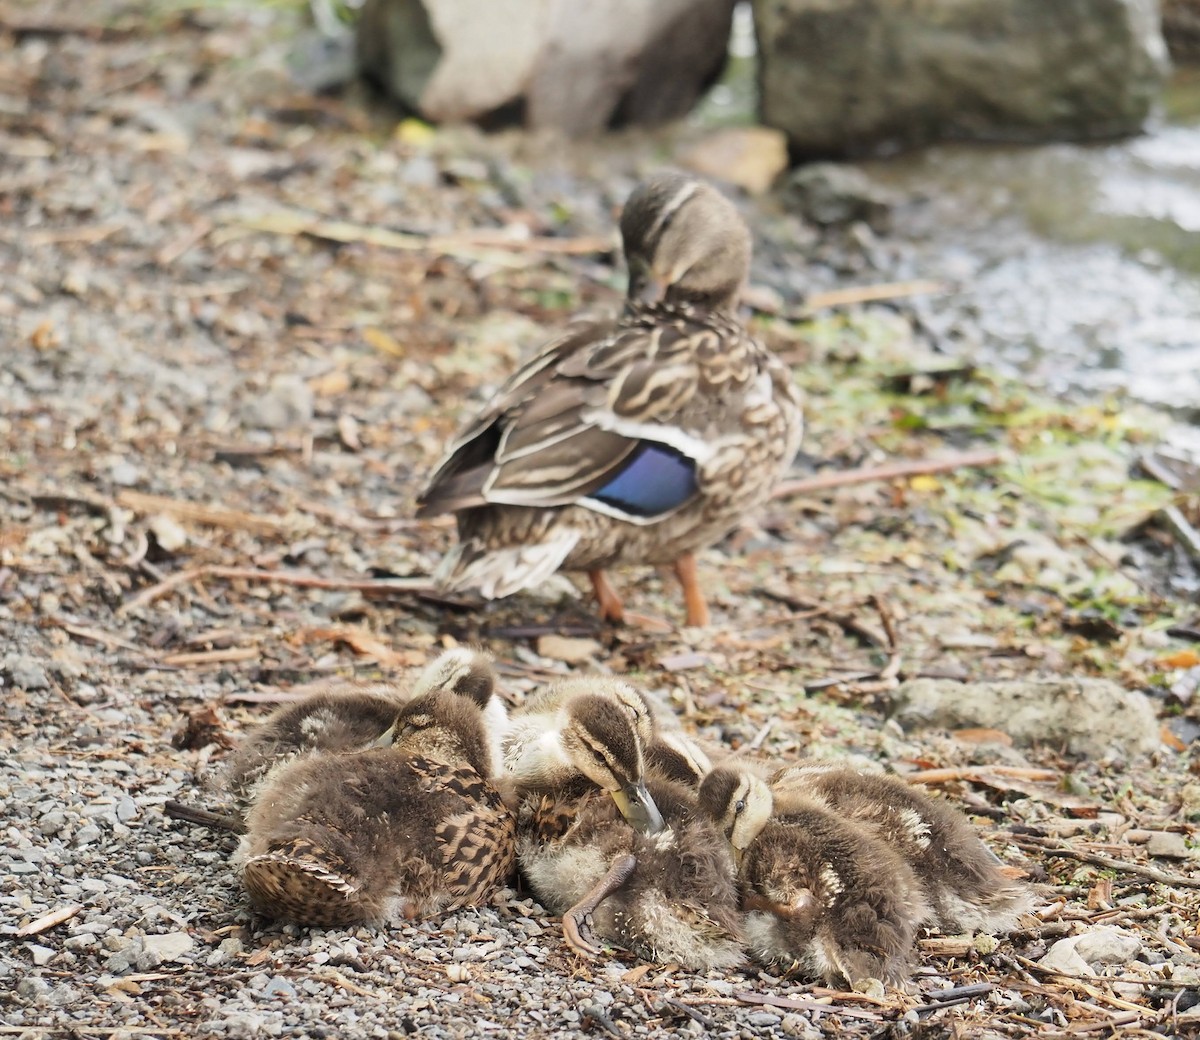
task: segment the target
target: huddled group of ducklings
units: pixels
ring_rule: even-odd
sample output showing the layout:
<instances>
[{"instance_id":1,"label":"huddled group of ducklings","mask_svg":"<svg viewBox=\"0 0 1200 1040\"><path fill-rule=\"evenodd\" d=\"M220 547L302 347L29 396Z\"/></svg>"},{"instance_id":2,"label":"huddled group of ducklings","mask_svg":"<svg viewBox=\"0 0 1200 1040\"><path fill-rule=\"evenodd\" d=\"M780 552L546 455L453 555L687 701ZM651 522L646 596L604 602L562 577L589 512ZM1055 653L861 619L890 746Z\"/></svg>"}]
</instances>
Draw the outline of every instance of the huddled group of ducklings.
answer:
<instances>
[{"instance_id":1,"label":"huddled group of ducklings","mask_svg":"<svg viewBox=\"0 0 1200 1040\"><path fill-rule=\"evenodd\" d=\"M767 773L757 763L731 755L715 766L698 745L657 715L644 694L622 679L574 677L547 686L510 715L496 694L493 664L481 653L460 648L438 656L407 694L384 682L319 693L280 709L249 734L228 765L226 784L243 811L245 832L234 860L252 904L266 916L321 926L394 923L484 902L518 870L533 894L562 920L566 942L581 954L596 955L602 939L652 961L701 969L734 967L753 960L833 984L869 978L899 982L910 968L918 929L1000 932L1010 928L1031 903L1028 888L1009 878L963 815L892 778L813 759Z\"/></svg>"}]
</instances>

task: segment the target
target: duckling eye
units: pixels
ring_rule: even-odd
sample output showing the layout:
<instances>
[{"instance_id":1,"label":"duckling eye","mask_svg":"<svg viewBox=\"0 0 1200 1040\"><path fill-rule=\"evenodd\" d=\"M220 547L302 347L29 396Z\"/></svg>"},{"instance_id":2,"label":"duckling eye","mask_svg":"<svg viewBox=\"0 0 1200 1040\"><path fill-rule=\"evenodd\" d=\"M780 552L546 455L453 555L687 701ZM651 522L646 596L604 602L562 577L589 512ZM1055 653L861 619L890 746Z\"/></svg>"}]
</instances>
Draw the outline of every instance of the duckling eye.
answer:
<instances>
[{"instance_id":1,"label":"duckling eye","mask_svg":"<svg viewBox=\"0 0 1200 1040\"><path fill-rule=\"evenodd\" d=\"M746 806L744 800L740 799L735 802L734 809L735 814L741 814L744 810Z\"/></svg>"}]
</instances>

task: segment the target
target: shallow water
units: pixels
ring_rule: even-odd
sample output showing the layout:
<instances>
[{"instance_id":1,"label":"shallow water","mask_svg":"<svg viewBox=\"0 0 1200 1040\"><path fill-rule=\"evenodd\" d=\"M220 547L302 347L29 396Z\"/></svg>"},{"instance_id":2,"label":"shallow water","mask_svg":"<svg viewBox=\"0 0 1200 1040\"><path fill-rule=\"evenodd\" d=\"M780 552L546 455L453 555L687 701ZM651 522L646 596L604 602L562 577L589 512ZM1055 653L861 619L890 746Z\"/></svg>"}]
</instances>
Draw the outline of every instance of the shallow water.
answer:
<instances>
[{"instance_id":1,"label":"shallow water","mask_svg":"<svg viewBox=\"0 0 1200 1040\"><path fill-rule=\"evenodd\" d=\"M1124 389L1139 399L1170 407L1193 421L1200 421L1200 78L1192 77L1173 84L1164 116L1144 137L1097 145L1054 144L1028 147L944 145L909 155L860 164L863 172L898 195L894 234L901 241L899 277L946 279L957 290L927 301L935 325L968 330L978 357L1026 373L1054 388L1092 390Z\"/></svg>"}]
</instances>

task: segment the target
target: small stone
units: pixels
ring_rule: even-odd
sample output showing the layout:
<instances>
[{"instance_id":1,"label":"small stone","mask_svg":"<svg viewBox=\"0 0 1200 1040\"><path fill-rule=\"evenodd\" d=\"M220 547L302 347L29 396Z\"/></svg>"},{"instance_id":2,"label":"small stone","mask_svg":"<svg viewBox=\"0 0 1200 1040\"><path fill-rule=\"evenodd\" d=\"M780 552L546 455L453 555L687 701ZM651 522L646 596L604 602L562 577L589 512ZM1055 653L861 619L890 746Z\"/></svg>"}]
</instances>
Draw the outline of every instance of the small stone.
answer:
<instances>
[{"instance_id":1,"label":"small stone","mask_svg":"<svg viewBox=\"0 0 1200 1040\"><path fill-rule=\"evenodd\" d=\"M127 796L123 796L119 800L116 807L116 815L119 820L124 823L133 819L137 814L137 806L133 799Z\"/></svg>"},{"instance_id":2,"label":"small stone","mask_svg":"<svg viewBox=\"0 0 1200 1040\"><path fill-rule=\"evenodd\" d=\"M7 677L11 684L17 688L30 692L49 688L50 682L45 667L30 655L11 654L6 656L0 669Z\"/></svg>"},{"instance_id":3,"label":"small stone","mask_svg":"<svg viewBox=\"0 0 1200 1040\"><path fill-rule=\"evenodd\" d=\"M30 944L26 947L31 956L33 964L40 967L46 965L54 956L56 952L54 949L36 944Z\"/></svg>"},{"instance_id":4,"label":"small stone","mask_svg":"<svg viewBox=\"0 0 1200 1040\"><path fill-rule=\"evenodd\" d=\"M16 985L16 994L19 998L28 1002L37 1002L43 1000L50 991L51 987L44 979L36 976L31 976L23 979Z\"/></svg>"},{"instance_id":5,"label":"small stone","mask_svg":"<svg viewBox=\"0 0 1200 1040\"><path fill-rule=\"evenodd\" d=\"M75 844L79 846L87 845L100 839L102 832L99 827L93 824L87 824L79 829L75 835Z\"/></svg>"},{"instance_id":6,"label":"small stone","mask_svg":"<svg viewBox=\"0 0 1200 1040\"><path fill-rule=\"evenodd\" d=\"M123 487L131 487L139 483L142 479L142 472L137 466L126 460L122 459L115 462L110 469L110 477L114 484Z\"/></svg>"},{"instance_id":7,"label":"small stone","mask_svg":"<svg viewBox=\"0 0 1200 1040\"><path fill-rule=\"evenodd\" d=\"M580 664L594 659L601 649L599 642L591 638L577 637L569 637L550 634L539 637L537 645L538 655L569 664Z\"/></svg>"},{"instance_id":8,"label":"small stone","mask_svg":"<svg viewBox=\"0 0 1200 1040\"><path fill-rule=\"evenodd\" d=\"M1109 927L1095 927L1077 937L1076 951L1089 965L1102 964L1122 964L1138 958L1142 948L1140 940L1134 935L1121 929Z\"/></svg>"},{"instance_id":9,"label":"small stone","mask_svg":"<svg viewBox=\"0 0 1200 1040\"><path fill-rule=\"evenodd\" d=\"M1157 831L1150 834L1147 844L1147 853L1152 857L1180 859L1187 859L1192 857L1193 853L1187 844L1184 835L1178 833L1166 831Z\"/></svg>"},{"instance_id":10,"label":"small stone","mask_svg":"<svg viewBox=\"0 0 1200 1040\"><path fill-rule=\"evenodd\" d=\"M188 541L187 531L173 518L166 514L160 513L149 518L147 525L159 547L167 553L173 553L184 547Z\"/></svg>"},{"instance_id":11,"label":"small stone","mask_svg":"<svg viewBox=\"0 0 1200 1040\"><path fill-rule=\"evenodd\" d=\"M768 1012L756 1012L748 1016L748 1020L749 1024L757 1028L771 1028L781 1023L781 1016L777 1014Z\"/></svg>"},{"instance_id":12,"label":"small stone","mask_svg":"<svg viewBox=\"0 0 1200 1040\"><path fill-rule=\"evenodd\" d=\"M65 949L73 951L87 949L98 945L98 940L94 934L85 932L75 935L69 936L64 940L63 945Z\"/></svg>"},{"instance_id":13,"label":"small stone","mask_svg":"<svg viewBox=\"0 0 1200 1040\"><path fill-rule=\"evenodd\" d=\"M243 406L243 421L247 426L271 429L286 429L306 425L312 420L315 405L313 389L298 375L284 373L272 379L265 393L251 397Z\"/></svg>"},{"instance_id":14,"label":"small stone","mask_svg":"<svg viewBox=\"0 0 1200 1040\"><path fill-rule=\"evenodd\" d=\"M1070 975L1081 975L1090 976L1096 974L1084 958L1077 952L1076 948L1080 936L1058 940L1041 959L1038 963L1044 967Z\"/></svg>"},{"instance_id":15,"label":"small stone","mask_svg":"<svg viewBox=\"0 0 1200 1040\"><path fill-rule=\"evenodd\" d=\"M280 996L288 998L294 998L297 994L295 987L291 982L281 976L276 975L271 977L263 990L263 995L266 997Z\"/></svg>"},{"instance_id":16,"label":"small stone","mask_svg":"<svg viewBox=\"0 0 1200 1040\"><path fill-rule=\"evenodd\" d=\"M143 941L144 949L159 958L160 962L180 960L185 954L191 950L195 943L194 939L186 932L176 932L159 935L150 935L145 937Z\"/></svg>"}]
</instances>

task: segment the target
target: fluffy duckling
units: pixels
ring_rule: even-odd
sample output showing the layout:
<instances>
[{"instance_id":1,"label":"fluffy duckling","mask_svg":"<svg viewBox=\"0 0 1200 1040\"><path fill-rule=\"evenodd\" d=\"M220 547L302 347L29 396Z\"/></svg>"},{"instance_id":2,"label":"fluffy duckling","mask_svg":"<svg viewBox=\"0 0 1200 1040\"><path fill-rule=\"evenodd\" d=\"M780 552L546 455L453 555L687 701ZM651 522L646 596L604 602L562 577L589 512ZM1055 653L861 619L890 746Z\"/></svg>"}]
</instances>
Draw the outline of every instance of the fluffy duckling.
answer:
<instances>
[{"instance_id":1,"label":"fluffy duckling","mask_svg":"<svg viewBox=\"0 0 1200 1040\"><path fill-rule=\"evenodd\" d=\"M406 920L483 901L510 877L515 857L515 816L489 778L495 772L494 739L486 732L485 713L491 690L463 678L464 695L445 687L419 695L401 708L378 746L355 752L313 751L274 771L252 807L236 861L254 907L269 916L326 926Z\"/></svg>"},{"instance_id":2,"label":"fluffy duckling","mask_svg":"<svg viewBox=\"0 0 1200 1040\"><path fill-rule=\"evenodd\" d=\"M929 921L944 931L1002 933L1012 929L1020 915L1029 911L1033 899L1029 888L1006 876L997 857L985 846L975 828L957 809L916 789L900 778L861 771L820 760L803 760L776 772L770 779L776 816L787 816L794 801L804 805L816 801L840 815L869 826L911 865L927 896L931 911Z\"/></svg>"},{"instance_id":3,"label":"fluffy duckling","mask_svg":"<svg viewBox=\"0 0 1200 1040\"><path fill-rule=\"evenodd\" d=\"M643 744L657 740L653 716L643 693L618 680L587 678L556 685L514 717L506 749L506 777L515 781L518 798L518 863L533 892L546 907L563 916L564 936L576 951L594 956L598 935L655 961L674 961L696 968L733 966L744 960L732 864L726 842L710 823L696 814L693 791L647 770Z\"/></svg>"},{"instance_id":4,"label":"fluffy duckling","mask_svg":"<svg viewBox=\"0 0 1200 1040\"><path fill-rule=\"evenodd\" d=\"M662 817L646 787L643 744L654 735L654 720L644 695L630 684L614 679L590 677L562 681L548 688L513 715L503 740L503 778L520 803L551 793L568 799L596 789L607 792L630 825L647 833L655 833L663 827Z\"/></svg>"},{"instance_id":5,"label":"fluffy duckling","mask_svg":"<svg viewBox=\"0 0 1200 1040\"><path fill-rule=\"evenodd\" d=\"M910 965L918 923L929 913L922 889L908 864L870 831L823 808L818 801L789 800L787 818L775 817L772 793L765 781L742 766L724 765L711 771L700 786L699 805L727 838L737 862L748 948L760 963L797 970L831 984L873 978L896 983L905 976Z\"/></svg>"},{"instance_id":6,"label":"fluffy duckling","mask_svg":"<svg viewBox=\"0 0 1200 1040\"><path fill-rule=\"evenodd\" d=\"M655 774L697 791L705 776L713 769L713 763L702 746L678 729L659 729L644 749L648 768Z\"/></svg>"},{"instance_id":7,"label":"fluffy duckling","mask_svg":"<svg viewBox=\"0 0 1200 1040\"><path fill-rule=\"evenodd\" d=\"M398 711L409 698L437 689L451 689L469 696L485 689L490 694L495 679L490 660L484 655L462 647L439 655L419 676L409 692L396 683L379 681L355 682L335 681L301 700L282 706L252 730L240 743L225 769L222 784L243 811L249 807L273 770L304 753L315 751L338 752L362 749L378 739L396 719ZM498 733L503 729L504 706L498 699L489 697L486 710L489 714L488 731Z\"/></svg>"},{"instance_id":8,"label":"fluffy duckling","mask_svg":"<svg viewBox=\"0 0 1200 1040\"><path fill-rule=\"evenodd\" d=\"M666 823L657 834L646 834L624 824L612 800L594 790L570 796L554 792L522 806L518 824L518 863L534 894L549 910L562 915L564 936L571 948L585 956L598 956L601 938L631 951L644 960L660 963L677 963L694 970L735 968L745 962L741 916L729 845L713 824L697 812L694 792L668 779L650 776L646 784Z\"/></svg>"},{"instance_id":9,"label":"fluffy duckling","mask_svg":"<svg viewBox=\"0 0 1200 1040\"><path fill-rule=\"evenodd\" d=\"M606 577L605 569L626 564L672 564L683 588L688 625L707 625L710 613L697 577L695 553L721 539L745 514L765 501L799 447L802 432L801 401L790 372L773 354L749 335L736 316L737 301L749 270L751 236L735 207L710 185L687 175L665 172L638 185L625 206L620 224L630 276L625 312L616 322L575 322L514 374L457 437L418 501L418 516L457 515L459 542L435 575L445 589L477 589L487 598L501 598L540 583L558 570L587 571L604 620L620 622L624 615L622 601Z\"/></svg>"}]
</instances>

